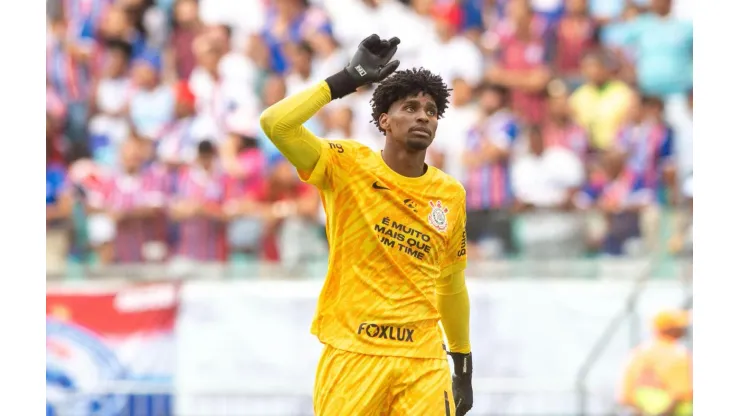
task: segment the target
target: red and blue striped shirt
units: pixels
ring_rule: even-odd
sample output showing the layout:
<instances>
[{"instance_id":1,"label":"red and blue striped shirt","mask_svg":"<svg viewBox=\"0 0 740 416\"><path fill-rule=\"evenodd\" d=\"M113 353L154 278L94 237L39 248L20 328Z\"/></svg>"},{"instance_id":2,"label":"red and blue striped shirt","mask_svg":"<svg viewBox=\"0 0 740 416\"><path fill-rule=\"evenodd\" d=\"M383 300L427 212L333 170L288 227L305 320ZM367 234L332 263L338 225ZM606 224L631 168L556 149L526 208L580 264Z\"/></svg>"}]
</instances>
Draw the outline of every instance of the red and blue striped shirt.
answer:
<instances>
[{"instance_id":1,"label":"red and blue striped shirt","mask_svg":"<svg viewBox=\"0 0 740 416\"><path fill-rule=\"evenodd\" d=\"M467 207L470 211L505 208L512 202L512 192L510 180L510 164L508 160L496 162L473 168L467 166L464 183L467 193ZM510 150L519 133L519 126L513 114L506 110L501 110L492 115L480 125L470 130L467 135L466 144L467 150L474 152L479 151L487 140L503 150Z\"/></svg>"},{"instance_id":2,"label":"red and blue striped shirt","mask_svg":"<svg viewBox=\"0 0 740 416\"><path fill-rule=\"evenodd\" d=\"M204 261L223 261L227 259L228 251L226 235L226 222L200 216L183 220L179 224L179 238L177 250L178 255L189 260ZM176 193L174 200L194 201L203 206L222 207L228 198L226 190L227 182L226 176L219 168L209 172L196 165L192 165L183 168L180 173Z\"/></svg>"},{"instance_id":3,"label":"red and blue striped shirt","mask_svg":"<svg viewBox=\"0 0 740 416\"><path fill-rule=\"evenodd\" d=\"M662 168L666 162L670 161L673 156L673 131L663 123L643 123L626 125L619 131L615 145L618 149L627 153L629 168L644 178L647 187L654 190L660 185Z\"/></svg>"}]
</instances>

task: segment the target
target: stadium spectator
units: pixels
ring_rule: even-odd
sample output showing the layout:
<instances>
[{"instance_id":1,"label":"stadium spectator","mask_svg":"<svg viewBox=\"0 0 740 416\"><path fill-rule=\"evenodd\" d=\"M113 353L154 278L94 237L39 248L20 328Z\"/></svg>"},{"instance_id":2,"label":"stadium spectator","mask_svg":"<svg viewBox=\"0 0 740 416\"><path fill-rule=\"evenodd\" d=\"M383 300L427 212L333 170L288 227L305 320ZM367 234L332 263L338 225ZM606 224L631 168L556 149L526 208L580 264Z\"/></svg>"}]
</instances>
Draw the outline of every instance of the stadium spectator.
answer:
<instances>
[{"instance_id":1,"label":"stadium spectator","mask_svg":"<svg viewBox=\"0 0 740 416\"><path fill-rule=\"evenodd\" d=\"M591 146L598 150L608 149L613 145L620 127L627 117L630 106L633 104L634 94L630 87L623 82L614 78L614 68L608 56L603 51L589 53L584 56L581 62L581 67L586 83L573 92L570 101L575 119L583 128L590 132Z\"/></svg>"},{"instance_id":2,"label":"stadium spectator","mask_svg":"<svg viewBox=\"0 0 740 416\"><path fill-rule=\"evenodd\" d=\"M294 267L316 255L317 249L321 247L317 217L319 201L318 193L310 186L300 181L294 168L287 161L277 156L271 163L271 172L267 181L260 194L259 200L264 204L264 259L273 262L280 261L285 267Z\"/></svg>"},{"instance_id":3,"label":"stadium spectator","mask_svg":"<svg viewBox=\"0 0 740 416\"><path fill-rule=\"evenodd\" d=\"M479 111L475 101L476 95L476 86L469 84L464 78L456 77L452 83L451 102L445 113L444 122L439 124L434 141L428 152L428 158L430 163L461 181L465 180L464 173L463 155L465 151L467 135L479 119Z\"/></svg>"},{"instance_id":4,"label":"stadium spectator","mask_svg":"<svg viewBox=\"0 0 740 416\"><path fill-rule=\"evenodd\" d=\"M140 263L146 261L161 261L165 259L167 252L165 243L166 231L165 225L160 220L159 212L165 208L166 196L158 181L144 168L143 139L132 137L123 143L120 150L120 168L113 172L104 184L102 205L94 207L102 210L108 217L114 230L110 244L101 253L103 262L112 261L118 263Z\"/></svg>"},{"instance_id":5,"label":"stadium spectator","mask_svg":"<svg viewBox=\"0 0 740 416\"><path fill-rule=\"evenodd\" d=\"M261 216L262 206L259 200L267 179L267 159L264 153L259 147L259 142L256 136L256 126L251 125L249 119L243 117L243 113L236 113L229 118L229 135L222 148L222 162L227 175L225 203L224 208L225 214L230 218L227 233L231 253L259 253L261 245L263 221Z\"/></svg>"},{"instance_id":6,"label":"stadium spectator","mask_svg":"<svg viewBox=\"0 0 740 416\"><path fill-rule=\"evenodd\" d=\"M575 207L575 198L585 180L585 169L579 155L564 146L546 146L546 140L539 126L531 126L528 131L528 151L514 158L512 165L512 190L515 201L515 209L520 215L519 225L520 229L519 247L525 255L533 257L573 257L583 254L584 246L584 237L581 217L573 212Z\"/></svg>"},{"instance_id":7,"label":"stadium spectator","mask_svg":"<svg viewBox=\"0 0 740 416\"><path fill-rule=\"evenodd\" d=\"M99 41L106 42L116 40L129 43L132 47L133 57L136 58L147 49L146 38L135 26L129 14L126 10L123 5L114 2L107 8L100 27Z\"/></svg>"},{"instance_id":8,"label":"stadium spectator","mask_svg":"<svg viewBox=\"0 0 740 416\"><path fill-rule=\"evenodd\" d=\"M496 62L489 69L486 75L489 82L503 85L511 89L511 106L515 113L528 123L542 123L545 111L546 88L552 76L550 65L552 50L552 37L546 19L535 15L528 0L509 0L506 7L506 19L500 25L497 32Z\"/></svg>"},{"instance_id":9,"label":"stadium spectator","mask_svg":"<svg viewBox=\"0 0 740 416\"><path fill-rule=\"evenodd\" d=\"M196 60L193 48L193 42L203 28L202 22L199 20L198 11L198 2L195 0L178 0L173 4L174 12L173 27L169 41L169 46L165 54L165 67L169 79L188 79L196 65Z\"/></svg>"},{"instance_id":10,"label":"stadium spectator","mask_svg":"<svg viewBox=\"0 0 740 416\"><path fill-rule=\"evenodd\" d=\"M179 238L175 252L176 260L203 262L223 261L227 259L228 251L226 233L226 222L227 216L224 210L226 177L219 164L215 145L212 141L204 140L199 143L196 159L181 171L175 194L171 197L170 210L171 219L179 224Z\"/></svg>"},{"instance_id":11,"label":"stadium spectator","mask_svg":"<svg viewBox=\"0 0 740 416\"><path fill-rule=\"evenodd\" d=\"M470 131L466 139L466 149L463 155L465 170L463 183L467 191L467 206L468 212L467 225L468 255L474 259L497 256L504 253L509 254L514 252L514 246L510 208L512 201L509 172L511 151L520 129L516 119L509 109L509 90L504 86L485 84L479 101L480 111L480 119Z\"/></svg>"},{"instance_id":12,"label":"stadium spectator","mask_svg":"<svg viewBox=\"0 0 740 416\"><path fill-rule=\"evenodd\" d=\"M592 172L588 182L577 198L578 206L583 209L593 207L597 209L602 218L605 228L603 235L599 235L591 243L603 253L611 256L626 255L636 256L643 253L644 244L641 223L641 217L644 209L652 205L654 201L654 195L651 189L646 186L644 179L628 168L625 158L619 151L605 151L600 155L598 168Z\"/></svg>"},{"instance_id":13,"label":"stadium spectator","mask_svg":"<svg viewBox=\"0 0 740 416\"><path fill-rule=\"evenodd\" d=\"M316 32L331 33L331 25L327 15L320 9L310 5L307 0L275 0L268 11L265 27L262 32L262 37L267 45L270 52L270 67L272 71L282 74L289 70L289 64L286 60L283 48L287 42L300 42L305 37Z\"/></svg>"},{"instance_id":14,"label":"stadium spectator","mask_svg":"<svg viewBox=\"0 0 740 416\"><path fill-rule=\"evenodd\" d=\"M658 313L653 320L654 339L646 342L636 348L628 360L618 400L624 405L640 414L686 416L691 415L693 411L692 359L691 354L680 342L686 333L690 319L686 311L665 310Z\"/></svg>"},{"instance_id":15,"label":"stadium spectator","mask_svg":"<svg viewBox=\"0 0 740 416\"><path fill-rule=\"evenodd\" d=\"M349 58L341 49L339 43L331 34L323 32L316 32L304 38L314 52L314 62L313 71L315 76L330 73L346 64Z\"/></svg>"},{"instance_id":16,"label":"stadium spectator","mask_svg":"<svg viewBox=\"0 0 740 416\"><path fill-rule=\"evenodd\" d=\"M548 110L547 117L542 128L542 134L546 148L560 147L569 150L575 154L584 162L589 151L589 138L586 130L576 123L572 116L572 109L568 100L567 91L563 87L563 91L558 91L554 87L548 96Z\"/></svg>"},{"instance_id":17,"label":"stadium spectator","mask_svg":"<svg viewBox=\"0 0 740 416\"><path fill-rule=\"evenodd\" d=\"M693 23L675 19L671 14L672 0L650 0L650 13L646 14L626 23L625 31L624 46L635 48L635 63L638 87L643 94L657 96L664 98L672 94L684 94L692 87L693 67Z\"/></svg>"},{"instance_id":18,"label":"stadium spectator","mask_svg":"<svg viewBox=\"0 0 740 416\"><path fill-rule=\"evenodd\" d=\"M102 165L113 167L117 164L120 144L129 136L129 101L133 94L133 86L129 71L132 49L129 44L119 40L111 40L105 47L106 65L105 70L93 89L93 97L90 102L92 116L89 124L90 142L90 148L94 160Z\"/></svg>"},{"instance_id":19,"label":"stadium spectator","mask_svg":"<svg viewBox=\"0 0 740 416\"><path fill-rule=\"evenodd\" d=\"M256 85L258 81L260 71L256 64L250 60L245 52L246 48L241 50L232 48L233 38L233 31L230 26L221 25L207 27L207 34L219 50L225 51L218 64L218 75L223 78L222 82L226 84L225 88L232 94L237 106L241 109L248 108L253 111L249 118L257 118L256 108L258 100Z\"/></svg>"},{"instance_id":20,"label":"stadium spectator","mask_svg":"<svg viewBox=\"0 0 740 416\"><path fill-rule=\"evenodd\" d=\"M46 156L46 267L47 273L56 274L65 270L67 255L69 251L68 230L68 221L71 217L72 207L71 194L65 191L65 187L69 186L66 176L66 169L59 157L53 142L54 132L50 129L54 128L47 115Z\"/></svg>"},{"instance_id":21,"label":"stadium spectator","mask_svg":"<svg viewBox=\"0 0 740 416\"><path fill-rule=\"evenodd\" d=\"M82 55L77 44L81 37L75 34L70 35L67 21L63 13L53 17L49 23L50 28L47 39L46 52L46 74L48 84L52 87L53 93L65 102L65 136L69 141L81 143L87 141L88 102L91 74L89 66Z\"/></svg>"},{"instance_id":22,"label":"stadium spectator","mask_svg":"<svg viewBox=\"0 0 740 416\"><path fill-rule=\"evenodd\" d=\"M431 15L434 19L436 36L420 50L419 59L421 65L439 74L448 85L452 85L452 81L456 78L461 78L470 85L476 86L482 81L484 65L482 54L475 44L467 38L456 33L461 22L462 16L457 4L448 2L435 5Z\"/></svg>"},{"instance_id":23,"label":"stadium spectator","mask_svg":"<svg viewBox=\"0 0 740 416\"><path fill-rule=\"evenodd\" d=\"M151 140L156 140L168 124L174 120L175 98L171 87L162 83L160 78L161 60L160 54L152 49L144 52L134 61L132 71L132 79L135 87L130 100L130 118L136 135Z\"/></svg>"},{"instance_id":24,"label":"stadium spectator","mask_svg":"<svg viewBox=\"0 0 740 416\"><path fill-rule=\"evenodd\" d=\"M555 32L556 39L554 57L554 69L557 76L566 80L569 90L573 90L581 85L584 81L580 68L580 60L583 55L597 46L597 23L588 13L588 0L565 0L565 14L556 25Z\"/></svg>"},{"instance_id":25,"label":"stadium spectator","mask_svg":"<svg viewBox=\"0 0 740 416\"><path fill-rule=\"evenodd\" d=\"M181 167L193 162L196 158L197 152L197 147L200 142L200 138L196 136L194 129L195 97L189 87L187 81L180 81L174 86L175 103L174 120L170 123L160 132L157 150L157 158L162 162L172 171L176 171Z\"/></svg>"},{"instance_id":26,"label":"stadium spectator","mask_svg":"<svg viewBox=\"0 0 740 416\"><path fill-rule=\"evenodd\" d=\"M678 198L676 171L674 160L674 132L665 122L663 116L663 102L660 98L643 96L633 109L634 118L620 128L615 145L628 159L629 168L645 179L645 185L657 193L660 184L670 192L670 200L675 203Z\"/></svg>"},{"instance_id":27,"label":"stadium spectator","mask_svg":"<svg viewBox=\"0 0 740 416\"><path fill-rule=\"evenodd\" d=\"M284 48L287 63L289 64L289 69L286 75L286 84L287 94L290 95L301 91L321 80L314 75L314 51L308 42L302 41L298 43L287 43Z\"/></svg>"},{"instance_id":28,"label":"stadium spectator","mask_svg":"<svg viewBox=\"0 0 740 416\"><path fill-rule=\"evenodd\" d=\"M390 38L397 27L407 28L396 56L404 67L423 66L441 72L453 89L448 110L428 154L428 162L450 173L466 185L470 212L471 260L515 252L512 228L516 224L525 257L533 253L528 225L537 215L552 216L553 208L511 212L514 200L509 168L522 150L520 166L540 166L551 149L571 149L586 166L588 180L584 194L600 195L591 201L589 215L619 223L611 234L629 233L632 213L613 214L613 206L601 211L598 203L606 192L629 207L640 195L674 203L668 209L652 203L640 209L640 238L627 238L654 246L665 218L683 218L678 188L693 172L691 97L693 33L685 2L678 0L489 0L462 1L434 0L52 0L47 11L47 119L53 160L69 179L63 189L73 197L72 258L113 241L116 229L101 207L108 176L120 176L122 148L130 135L148 137L137 141L148 184L176 197L181 168L188 171L198 164L197 145L207 137L218 151L218 165L228 177L222 186L225 245L236 251L263 256L267 210L275 201L264 202L264 188L244 184L245 176L282 184L276 149L257 125L258 114L267 106L343 67L349 58L346 53L372 32ZM355 139L378 151L384 144L383 136L370 121L372 86L332 102L304 126L321 137ZM623 151L629 169L650 192L617 192L619 180L597 179L614 149ZM303 217L304 227L291 228L298 209L277 211L293 213L274 222L279 230L308 230L307 245L322 222L323 212L317 200L314 212ZM534 157L527 146L516 139L518 130L540 132L545 149L542 157ZM180 249L180 222L164 216L172 212L160 210L157 220L170 228L168 252ZM308 259L310 254L278 254L283 231L273 232L272 259ZM665 110L650 102L645 111L630 115L641 95L663 99ZM563 255L580 251L574 237ZM676 241L683 234L689 220L680 220ZM63 154L75 154L73 165L65 165ZM495 102L508 94L511 98L506 108ZM110 246L101 260L115 260ZM252 227L238 232L240 222ZM524 184L538 182L525 176Z\"/></svg>"}]
</instances>

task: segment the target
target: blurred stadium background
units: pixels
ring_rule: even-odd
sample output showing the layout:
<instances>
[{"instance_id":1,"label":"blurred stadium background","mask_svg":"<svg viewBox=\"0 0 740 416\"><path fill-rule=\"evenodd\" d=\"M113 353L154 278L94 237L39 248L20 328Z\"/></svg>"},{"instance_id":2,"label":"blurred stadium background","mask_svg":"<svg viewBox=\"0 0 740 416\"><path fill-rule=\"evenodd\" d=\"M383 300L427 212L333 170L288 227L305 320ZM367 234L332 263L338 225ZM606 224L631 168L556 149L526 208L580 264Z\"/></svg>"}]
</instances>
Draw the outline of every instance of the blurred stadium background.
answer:
<instances>
[{"instance_id":1,"label":"blurred stadium background","mask_svg":"<svg viewBox=\"0 0 740 416\"><path fill-rule=\"evenodd\" d=\"M260 130L258 116L266 106L341 69L360 40L372 33L402 38L398 56L404 68L423 66L440 73L454 90L450 109L441 123L427 161L460 179L468 191L472 343L476 352L475 407L470 415L618 415L626 411L616 401L627 357L636 346L652 337L652 317L664 308L691 309L693 0L47 0L47 254L47 415L226 416L311 414L311 389L320 346L308 331L326 267L327 253L323 214L316 191L303 185ZM324 138L354 138L375 149L384 141L370 121L369 90L331 104L305 126Z\"/></svg>"}]
</instances>

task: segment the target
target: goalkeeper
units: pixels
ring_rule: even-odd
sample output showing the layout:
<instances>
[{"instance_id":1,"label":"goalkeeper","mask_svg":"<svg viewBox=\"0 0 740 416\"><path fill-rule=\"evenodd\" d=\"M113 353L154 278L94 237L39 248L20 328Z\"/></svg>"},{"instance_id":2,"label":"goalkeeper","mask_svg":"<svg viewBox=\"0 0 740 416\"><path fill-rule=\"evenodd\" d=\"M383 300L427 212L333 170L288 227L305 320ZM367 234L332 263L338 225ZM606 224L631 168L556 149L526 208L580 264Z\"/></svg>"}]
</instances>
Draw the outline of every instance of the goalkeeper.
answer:
<instances>
[{"instance_id":1,"label":"goalkeeper","mask_svg":"<svg viewBox=\"0 0 740 416\"><path fill-rule=\"evenodd\" d=\"M395 72L400 62L391 60L400 42L397 38L382 40L374 34L363 41L347 67L314 86L278 102L263 113L259 121L267 136L297 169L301 179L319 188L327 217L327 233L330 249L328 272L319 300L311 331L325 345L317 371L314 394L314 409L317 416L394 415L465 415L472 407L472 363L469 338L469 301L464 276L466 265L465 192L460 183L441 171L424 163L426 150L433 141L438 122L448 106L449 90L440 77L422 68ZM378 153L352 140L323 141L302 126L329 102L354 92L358 87L379 82L371 101L374 123L386 138L384 150ZM450 374L440 319L454 364L454 375Z\"/></svg>"}]
</instances>

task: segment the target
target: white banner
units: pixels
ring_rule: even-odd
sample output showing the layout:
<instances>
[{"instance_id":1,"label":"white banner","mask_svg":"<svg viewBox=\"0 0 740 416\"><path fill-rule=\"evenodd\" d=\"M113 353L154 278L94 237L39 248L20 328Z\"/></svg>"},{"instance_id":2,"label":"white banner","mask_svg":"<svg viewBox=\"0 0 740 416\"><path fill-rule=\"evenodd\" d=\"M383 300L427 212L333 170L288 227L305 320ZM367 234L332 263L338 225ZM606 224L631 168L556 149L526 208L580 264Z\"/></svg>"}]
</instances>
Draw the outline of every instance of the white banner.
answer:
<instances>
[{"instance_id":1,"label":"white banner","mask_svg":"<svg viewBox=\"0 0 740 416\"><path fill-rule=\"evenodd\" d=\"M323 346L308 332L321 286L321 281L262 282L193 282L184 286L177 329L178 347L176 382L178 414L191 416L312 415L311 396L315 369ZM630 282L528 281L471 281L468 286L471 299L471 334L475 365L475 407L469 415L537 415L576 414L575 386L578 370L608 323L624 306L632 287ZM611 410L623 364L631 348L629 328L626 324L620 328L592 371L587 383L592 393L589 405L591 415ZM647 285L638 305L642 340L649 336L649 319L659 308L680 306L686 296L685 289L676 282L658 282Z\"/></svg>"}]
</instances>

